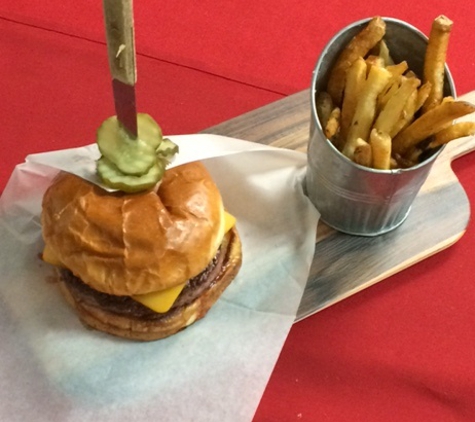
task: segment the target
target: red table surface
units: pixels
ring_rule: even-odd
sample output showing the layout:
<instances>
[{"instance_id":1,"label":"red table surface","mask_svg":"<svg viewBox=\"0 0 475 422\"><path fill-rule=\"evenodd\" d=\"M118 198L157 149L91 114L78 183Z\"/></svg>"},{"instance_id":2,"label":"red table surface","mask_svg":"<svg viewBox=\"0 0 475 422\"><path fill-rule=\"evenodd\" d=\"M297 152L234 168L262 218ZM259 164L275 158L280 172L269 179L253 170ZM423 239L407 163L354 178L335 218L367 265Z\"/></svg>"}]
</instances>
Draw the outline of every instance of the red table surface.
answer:
<instances>
[{"instance_id":1,"label":"red table surface","mask_svg":"<svg viewBox=\"0 0 475 422\"><path fill-rule=\"evenodd\" d=\"M475 288L473 284L475 232L471 223L466 233L454 246L364 291L293 326L254 418L256 422L275 421L475 421ZM457 1L349 2L279 1L261 0L234 2L191 1L157 2L137 0L135 4L136 34L138 57L138 102L140 110L149 112L158 120L167 134L193 133L308 87L314 65L322 48L335 32L350 22L376 14L404 19L427 33L432 19L443 12L454 21L448 61L460 95L475 89L475 31L471 31L475 16L469 0ZM89 0L80 2L52 0L37 2L18 0L0 4L0 77L2 140L0 178L0 192L13 169L28 153L83 145L93 142L97 125L113 111L102 24L101 2ZM475 158L473 154L457 160L453 166L471 202L475 205ZM437 230L437 227L421 227L421 230Z\"/></svg>"}]
</instances>

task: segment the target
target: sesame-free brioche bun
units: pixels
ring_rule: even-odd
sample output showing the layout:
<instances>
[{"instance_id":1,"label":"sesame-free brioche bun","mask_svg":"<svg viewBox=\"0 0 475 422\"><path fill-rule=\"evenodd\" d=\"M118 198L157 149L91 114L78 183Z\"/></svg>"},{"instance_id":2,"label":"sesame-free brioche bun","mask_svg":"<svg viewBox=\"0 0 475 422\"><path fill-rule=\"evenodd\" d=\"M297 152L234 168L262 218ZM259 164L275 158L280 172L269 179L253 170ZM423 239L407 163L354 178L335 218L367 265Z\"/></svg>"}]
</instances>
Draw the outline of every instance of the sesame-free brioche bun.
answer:
<instances>
[{"instance_id":1,"label":"sesame-free brioche bun","mask_svg":"<svg viewBox=\"0 0 475 422\"><path fill-rule=\"evenodd\" d=\"M45 244L61 263L86 284L98 291L109 294L130 296L158 291L184 283L204 270L217 252L224 235L224 208L218 189L205 167L198 161L167 170L157 192L152 190L133 194L118 192L110 193L83 179L67 173L61 173L55 178L43 197L42 227Z\"/></svg>"}]
</instances>

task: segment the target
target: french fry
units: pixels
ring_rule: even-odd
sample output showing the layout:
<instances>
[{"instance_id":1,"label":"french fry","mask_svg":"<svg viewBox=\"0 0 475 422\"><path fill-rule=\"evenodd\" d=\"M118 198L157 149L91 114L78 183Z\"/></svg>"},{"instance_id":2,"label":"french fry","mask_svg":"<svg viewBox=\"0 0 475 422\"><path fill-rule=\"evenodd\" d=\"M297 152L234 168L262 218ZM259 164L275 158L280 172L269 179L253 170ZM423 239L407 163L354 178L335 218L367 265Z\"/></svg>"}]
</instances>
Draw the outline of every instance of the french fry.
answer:
<instances>
[{"instance_id":1,"label":"french fry","mask_svg":"<svg viewBox=\"0 0 475 422\"><path fill-rule=\"evenodd\" d=\"M376 169L386 170L390 169L391 161L391 139L388 133L382 132L376 129L372 129L370 136L370 143L372 150L372 167Z\"/></svg>"},{"instance_id":2,"label":"french fry","mask_svg":"<svg viewBox=\"0 0 475 422\"><path fill-rule=\"evenodd\" d=\"M452 125L442 130L435 134L434 139L429 143L428 148L435 148L456 139L462 138L463 137L475 135L475 122L460 122Z\"/></svg>"},{"instance_id":3,"label":"french fry","mask_svg":"<svg viewBox=\"0 0 475 422\"><path fill-rule=\"evenodd\" d=\"M399 80L394 81L391 83L389 82L386 87L384 91L378 96L377 103L377 108L379 111L385 107L388 101L397 91L399 89L401 78L397 79Z\"/></svg>"},{"instance_id":4,"label":"french fry","mask_svg":"<svg viewBox=\"0 0 475 422\"><path fill-rule=\"evenodd\" d=\"M399 62L401 63L386 66L386 69L390 72L392 76L392 80L398 80L400 76L402 76L408 69L408 65L406 61Z\"/></svg>"},{"instance_id":5,"label":"french fry","mask_svg":"<svg viewBox=\"0 0 475 422\"><path fill-rule=\"evenodd\" d=\"M365 61L362 57L359 57L348 70L347 74L342 107L341 112L341 121L340 136L344 141L347 137L349 128L354 114L360 93L366 79L367 65Z\"/></svg>"},{"instance_id":6,"label":"french fry","mask_svg":"<svg viewBox=\"0 0 475 422\"><path fill-rule=\"evenodd\" d=\"M356 142L354 153L352 158L354 162L362 166L371 167L373 158L372 157L372 148L370 144L359 137Z\"/></svg>"},{"instance_id":7,"label":"french fry","mask_svg":"<svg viewBox=\"0 0 475 422\"><path fill-rule=\"evenodd\" d=\"M409 78L417 78L417 77L416 73L411 70L408 70L405 74L406 77Z\"/></svg>"},{"instance_id":8,"label":"french fry","mask_svg":"<svg viewBox=\"0 0 475 422\"><path fill-rule=\"evenodd\" d=\"M452 96L446 96L442 99L441 103L449 102L454 101L455 101L455 98Z\"/></svg>"},{"instance_id":9,"label":"french fry","mask_svg":"<svg viewBox=\"0 0 475 422\"><path fill-rule=\"evenodd\" d=\"M414 147L410 152L407 157L408 162L406 163L406 167L410 167L415 165L415 164L419 162L420 157L423 151L420 148Z\"/></svg>"},{"instance_id":10,"label":"french fry","mask_svg":"<svg viewBox=\"0 0 475 422\"><path fill-rule=\"evenodd\" d=\"M345 84L346 72L358 57L365 57L370 50L385 36L386 24L380 16L372 18L367 25L357 34L353 37L340 54L335 64L330 72L327 88L328 93L330 94L335 105L340 106L342 102L343 93Z\"/></svg>"},{"instance_id":11,"label":"french fry","mask_svg":"<svg viewBox=\"0 0 475 422\"><path fill-rule=\"evenodd\" d=\"M394 157L391 157L390 160L390 169L396 169L400 167L397 161Z\"/></svg>"},{"instance_id":12,"label":"french fry","mask_svg":"<svg viewBox=\"0 0 475 422\"><path fill-rule=\"evenodd\" d=\"M445 71L445 65L449 39L453 21L442 15L436 18L433 22L430 33L424 61L423 78L423 82L429 82L433 85L431 92L421 111L425 113L436 106L442 101L443 95Z\"/></svg>"},{"instance_id":13,"label":"french fry","mask_svg":"<svg viewBox=\"0 0 475 422\"><path fill-rule=\"evenodd\" d=\"M387 101L390 96L392 96L399 86L401 80L401 76L407 71L408 67L407 62L403 61L398 64L394 65L387 66L386 69L391 73L391 77L387 85L383 91L378 98L378 110L380 110Z\"/></svg>"},{"instance_id":14,"label":"french fry","mask_svg":"<svg viewBox=\"0 0 475 422\"><path fill-rule=\"evenodd\" d=\"M431 88L431 84L429 82L425 82L417 91L412 93L409 97L406 103L402 113L399 119L390 132L391 139L392 138L396 137L397 134L408 126L414 119L415 114L418 112L424 103L428 96Z\"/></svg>"},{"instance_id":15,"label":"french fry","mask_svg":"<svg viewBox=\"0 0 475 422\"><path fill-rule=\"evenodd\" d=\"M354 152L356 145L357 138L368 139L371 128L376 112L377 98L386 85L392 75L384 68L372 66L369 74L360 94L358 101L345 144L343 148L343 154L351 158Z\"/></svg>"},{"instance_id":16,"label":"french fry","mask_svg":"<svg viewBox=\"0 0 475 422\"><path fill-rule=\"evenodd\" d=\"M325 128L325 134L327 138L327 139L332 140L336 136L337 136L340 129L340 120L341 112L339 107L335 107L331 112L326 125Z\"/></svg>"},{"instance_id":17,"label":"french fry","mask_svg":"<svg viewBox=\"0 0 475 422\"><path fill-rule=\"evenodd\" d=\"M416 145L421 141L449 126L453 120L475 111L475 105L462 101L452 101L443 103L433 108L415 120L406 128L399 133L393 140L393 152L403 155Z\"/></svg>"},{"instance_id":18,"label":"french fry","mask_svg":"<svg viewBox=\"0 0 475 422\"><path fill-rule=\"evenodd\" d=\"M379 42L379 51L378 53L380 57L384 60L385 67L389 66L394 65L394 62L390 54L390 52L388 47L384 39Z\"/></svg>"},{"instance_id":19,"label":"french fry","mask_svg":"<svg viewBox=\"0 0 475 422\"><path fill-rule=\"evenodd\" d=\"M368 73L372 65L373 66L385 67L384 59L378 56L373 55L369 55L365 60L368 67Z\"/></svg>"},{"instance_id":20,"label":"french fry","mask_svg":"<svg viewBox=\"0 0 475 422\"><path fill-rule=\"evenodd\" d=\"M330 95L324 91L320 91L316 98L316 106L317 112L322 128L326 127L328 120L334 107Z\"/></svg>"},{"instance_id":21,"label":"french fry","mask_svg":"<svg viewBox=\"0 0 475 422\"><path fill-rule=\"evenodd\" d=\"M420 84L420 80L416 78L407 78L403 77L401 84L394 94L389 98L379 114L374 124L374 128L381 132L384 132L390 134L402 114L408 99L412 93L416 91Z\"/></svg>"},{"instance_id":22,"label":"french fry","mask_svg":"<svg viewBox=\"0 0 475 422\"><path fill-rule=\"evenodd\" d=\"M417 112L423 106L427 99L430 93L432 88L432 84L429 82L424 82L419 89L417 94L417 98L415 106L415 111Z\"/></svg>"}]
</instances>

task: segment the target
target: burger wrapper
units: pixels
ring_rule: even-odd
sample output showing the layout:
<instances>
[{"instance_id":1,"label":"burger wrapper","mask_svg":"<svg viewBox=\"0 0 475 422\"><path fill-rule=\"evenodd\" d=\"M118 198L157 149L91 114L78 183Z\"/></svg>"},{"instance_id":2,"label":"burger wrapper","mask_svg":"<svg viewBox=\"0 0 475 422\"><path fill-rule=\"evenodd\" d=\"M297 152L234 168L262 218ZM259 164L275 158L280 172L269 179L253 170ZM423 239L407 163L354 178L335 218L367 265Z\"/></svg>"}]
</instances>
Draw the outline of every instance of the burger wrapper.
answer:
<instances>
[{"instance_id":1,"label":"burger wrapper","mask_svg":"<svg viewBox=\"0 0 475 422\"><path fill-rule=\"evenodd\" d=\"M235 216L243 244L243 264L240 272L205 318L183 331L167 339L144 343L129 341L84 328L52 283L54 270L38 258L43 248L40 222L41 202L44 191L60 168L94 180L94 161L99 156L96 146L32 155L16 167L0 200L0 387L3 399L0 408L0 420L71 421L247 421L251 420L294 320L304 290L313 256L318 214L303 192L302 183L305 174L306 156L300 153L212 135L172 136L182 151L173 165L200 159L204 162L220 188L226 208Z\"/></svg>"}]
</instances>

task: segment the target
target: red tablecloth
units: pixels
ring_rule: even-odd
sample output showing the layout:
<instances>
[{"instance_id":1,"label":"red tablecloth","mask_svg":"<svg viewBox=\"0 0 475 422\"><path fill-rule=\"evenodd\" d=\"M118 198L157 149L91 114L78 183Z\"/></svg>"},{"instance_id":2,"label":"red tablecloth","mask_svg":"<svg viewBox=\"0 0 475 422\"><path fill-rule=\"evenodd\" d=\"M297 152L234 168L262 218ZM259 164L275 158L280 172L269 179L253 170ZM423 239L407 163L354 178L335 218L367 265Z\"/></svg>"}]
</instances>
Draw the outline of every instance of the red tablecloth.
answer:
<instances>
[{"instance_id":1,"label":"red tablecloth","mask_svg":"<svg viewBox=\"0 0 475 422\"><path fill-rule=\"evenodd\" d=\"M475 287L473 282L475 239L475 230L470 224L467 233L452 247L344 301L297 324L292 328L255 416L255 421L475 421ZM262 0L231 2L202 1L158 2L137 0L135 4L136 34L138 57L138 107L154 115L168 134L193 133L308 87L314 65L323 46L336 31L352 21L377 14L406 20L427 33L433 18L442 12L455 21L448 60L459 95L475 89L475 31L471 30L475 16L470 0L450 1L352 2L278 1ZM108 71L105 52L100 1L18 0L0 4L0 119L2 131L0 190L4 187L12 170L28 153L82 145L92 142L98 122L113 113ZM455 162L455 170L468 194L471 204L475 204L475 156L469 155Z\"/></svg>"}]
</instances>

